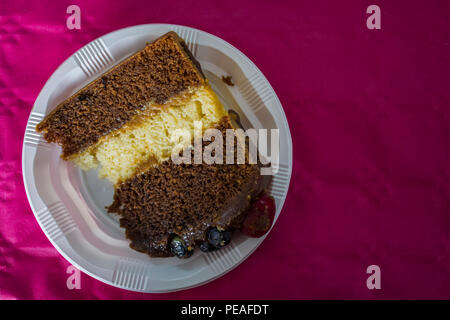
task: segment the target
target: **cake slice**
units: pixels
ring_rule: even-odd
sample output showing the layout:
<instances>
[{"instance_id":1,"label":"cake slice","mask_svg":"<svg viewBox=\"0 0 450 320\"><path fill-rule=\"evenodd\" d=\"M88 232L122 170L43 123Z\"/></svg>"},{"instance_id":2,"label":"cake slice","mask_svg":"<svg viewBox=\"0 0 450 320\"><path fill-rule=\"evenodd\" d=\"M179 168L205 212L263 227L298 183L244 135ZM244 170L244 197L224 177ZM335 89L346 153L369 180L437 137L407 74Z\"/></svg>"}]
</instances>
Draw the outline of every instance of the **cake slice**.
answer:
<instances>
[{"instance_id":1,"label":"cake slice","mask_svg":"<svg viewBox=\"0 0 450 320\"><path fill-rule=\"evenodd\" d=\"M37 127L37 132L43 132L45 140L60 144L62 148L62 159L73 161L83 169L91 169L100 167L100 176L107 178L115 184L131 177L140 165L149 161L159 162L168 159L175 143L169 140L175 129L188 129L193 132L193 121L201 121L206 129L219 121L226 113L204 76L197 61L193 57L182 39L173 32L169 32L144 48L80 90L75 94L57 106Z\"/></svg>"},{"instance_id":2,"label":"cake slice","mask_svg":"<svg viewBox=\"0 0 450 320\"><path fill-rule=\"evenodd\" d=\"M178 142L171 137L178 130L184 130L194 135L194 122L201 122L203 130L216 127L223 133L233 128L226 111L207 81L199 64L192 55L183 40L174 32L169 32L119 64L58 105L36 128L48 142L58 143L62 148L62 158L73 162L84 170L99 168L100 177L110 180L115 186L114 200L108 211L120 214L120 224L124 228L133 248L153 256L189 256L193 248L222 239L221 243L226 245L233 230L239 228L254 198L265 189L270 181L269 177L260 175L259 166L254 164L175 164L171 159L171 155ZM179 254L183 249L186 254Z\"/></svg>"}]
</instances>

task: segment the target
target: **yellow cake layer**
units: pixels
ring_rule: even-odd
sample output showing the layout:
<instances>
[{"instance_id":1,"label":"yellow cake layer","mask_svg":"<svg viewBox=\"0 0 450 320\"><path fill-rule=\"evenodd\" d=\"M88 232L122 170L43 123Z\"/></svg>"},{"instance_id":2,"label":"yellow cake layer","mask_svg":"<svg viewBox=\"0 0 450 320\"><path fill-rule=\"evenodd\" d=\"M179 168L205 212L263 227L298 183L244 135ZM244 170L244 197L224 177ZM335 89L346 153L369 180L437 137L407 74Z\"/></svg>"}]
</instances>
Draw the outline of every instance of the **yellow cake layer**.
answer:
<instances>
[{"instance_id":1,"label":"yellow cake layer","mask_svg":"<svg viewBox=\"0 0 450 320\"><path fill-rule=\"evenodd\" d=\"M210 128L227 114L223 106L209 85L207 84L182 97L170 100L164 105L154 105L150 103L144 108L147 112L128 124L104 137L95 145L71 158L78 166L85 170L100 167L99 174L100 178L106 178L115 184L125 180L133 176L142 165L156 164L170 158L172 150L178 142L171 138L176 129L187 130L194 136L194 121L201 121L204 129ZM155 109L157 112L148 112Z\"/></svg>"}]
</instances>

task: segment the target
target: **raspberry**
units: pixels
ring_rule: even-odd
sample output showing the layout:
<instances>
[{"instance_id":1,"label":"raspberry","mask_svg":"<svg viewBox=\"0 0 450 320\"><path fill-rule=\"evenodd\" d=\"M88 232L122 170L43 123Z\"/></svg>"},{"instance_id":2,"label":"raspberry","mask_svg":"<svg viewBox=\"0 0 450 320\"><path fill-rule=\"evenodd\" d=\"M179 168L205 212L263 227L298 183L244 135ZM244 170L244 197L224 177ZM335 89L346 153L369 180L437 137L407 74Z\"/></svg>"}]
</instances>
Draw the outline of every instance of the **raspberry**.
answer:
<instances>
[{"instance_id":1,"label":"raspberry","mask_svg":"<svg viewBox=\"0 0 450 320\"><path fill-rule=\"evenodd\" d=\"M271 214L271 220L273 220L276 211L274 198L264 193L263 194L262 193L258 199L257 199L255 204L258 211L263 212L269 215L270 216Z\"/></svg>"},{"instance_id":2,"label":"raspberry","mask_svg":"<svg viewBox=\"0 0 450 320\"><path fill-rule=\"evenodd\" d=\"M255 237L255 238L263 236L270 228L273 222L275 216L276 208L274 198L264 193L262 193L252 204L247 216L243 223L241 230L243 233L251 237Z\"/></svg>"}]
</instances>

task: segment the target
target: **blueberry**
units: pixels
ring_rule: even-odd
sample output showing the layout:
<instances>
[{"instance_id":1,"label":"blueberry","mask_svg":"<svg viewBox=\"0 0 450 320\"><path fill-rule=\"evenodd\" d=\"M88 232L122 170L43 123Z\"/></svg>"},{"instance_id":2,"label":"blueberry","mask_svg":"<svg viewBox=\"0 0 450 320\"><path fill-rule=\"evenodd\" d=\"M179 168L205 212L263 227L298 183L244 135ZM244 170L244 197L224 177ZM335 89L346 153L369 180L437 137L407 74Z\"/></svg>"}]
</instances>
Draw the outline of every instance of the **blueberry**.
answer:
<instances>
[{"instance_id":1,"label":"blueberry","mask_svg":"<svg viewBox=\"0 0 450 320\"><path fill-rule=\"evenodd\" d=\"M207 236L209 244L216 248L220 248L220 244L222 240L222 232L220 231L216 228L211 228L208 233L208 236Z\"/></svg>"},{"instance_id":2,"label":"blueberry","mask_svg":"<svg viewBox=\"0 0 450 320\"><path fill-rule=\"evenodd\" d=\"M219 230L218 228L214 227L209 230L208 235L208 240L209 244L215 248L220 248L228 244L231 240L231 232L226 230Z\"/></svg>"},{"instance_id":3,"label":"blueberry","mask_svg":"<svg viewBox=\"0 0 450 320\"><path fill-rule=\"evenodd\" d=\"M222 246L224 246L230 243L231 239L231 237L232 233L230 231L226 230L222 232L223 239L223 243Z\"/></svg>"},{"instance_id":4,"label":"blueberry","mask_svg":"<svg viewBox=\"0 0 450 320\"><path fill-rule=\"evenodd\" d=\"M183 239L178 236L174 236L170 243L170 248L172 253L179 258L186 258L190 257L193 253L193 249L190 246L188 247Z\"/></svg>"}]
</instances>

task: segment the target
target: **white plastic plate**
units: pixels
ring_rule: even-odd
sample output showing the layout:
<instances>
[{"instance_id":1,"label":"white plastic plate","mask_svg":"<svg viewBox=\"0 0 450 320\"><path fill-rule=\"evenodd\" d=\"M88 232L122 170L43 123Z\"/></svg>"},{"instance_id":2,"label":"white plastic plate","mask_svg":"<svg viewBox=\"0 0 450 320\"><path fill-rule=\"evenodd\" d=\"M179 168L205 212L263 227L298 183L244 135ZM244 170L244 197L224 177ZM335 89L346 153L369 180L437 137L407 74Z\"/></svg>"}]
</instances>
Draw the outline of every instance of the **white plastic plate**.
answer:
<instances>
[{"instance_id":1,"label":"white plastic plate","mask_svg":"<svg viewBox=\"0 0 450 320\"><path fill-rule=\"evenodd\" d=\"M193 54L199 61L211 84L225 106L239 112L244 128L280 129L280 156L278 173L274 177L270 190L276 201L277 208L276 219L279 215L287 194L292 168L292 143L288 124L279 99L267 80L254 64L241 52L223 40L205 32L182 26L162 24L148 24L121 29L96 39L79 50L64 62L52 75L40 93L34 105L27 124L23 145L22 161L24 182L30 205L40 226L56 249L72 264L84 272L101 281L117 287L140 292L167 292L189 288L203 284L217 278L236 267L250 255L265 238L254 239L239 235L234 238L231 244L220 250L205 254L198 250L191 258L184 260L173 258L151 258L130 248L123 229L119 227L117 218L108 214L104 207L112 203L113 187L109 182L98 179L96 171L84 172L60 158L61 147L46 143L40 134L36 133L35 127L55 106L120 61L141 49L149 42L171 30L176 32L185 40ZM230 75L236 86L230 87L221 81L222 75Z\"/></svg>"}]
</instances>

